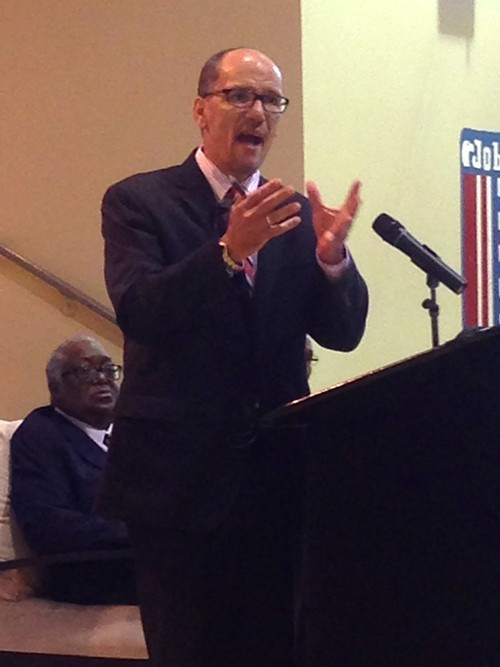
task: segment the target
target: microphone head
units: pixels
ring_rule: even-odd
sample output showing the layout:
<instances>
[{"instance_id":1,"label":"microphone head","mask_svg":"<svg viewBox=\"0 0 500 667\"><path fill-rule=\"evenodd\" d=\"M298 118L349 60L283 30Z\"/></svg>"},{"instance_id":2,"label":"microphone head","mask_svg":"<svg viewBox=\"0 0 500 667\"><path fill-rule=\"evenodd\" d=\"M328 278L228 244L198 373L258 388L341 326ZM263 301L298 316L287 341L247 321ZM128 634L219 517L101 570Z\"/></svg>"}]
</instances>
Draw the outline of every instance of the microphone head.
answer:
<instances>
[{"instance_id":1,"label":"microphone head","mask_svg":"<svg viewBox=\"0 0 500 667\"><path fill-rule=\"evenodd\" d=\"M386 213L381 213L375 220L372 227L377 234L384 240L393 245L395 244L404 228L401 224Z\"/></svg>"}]
</instances>

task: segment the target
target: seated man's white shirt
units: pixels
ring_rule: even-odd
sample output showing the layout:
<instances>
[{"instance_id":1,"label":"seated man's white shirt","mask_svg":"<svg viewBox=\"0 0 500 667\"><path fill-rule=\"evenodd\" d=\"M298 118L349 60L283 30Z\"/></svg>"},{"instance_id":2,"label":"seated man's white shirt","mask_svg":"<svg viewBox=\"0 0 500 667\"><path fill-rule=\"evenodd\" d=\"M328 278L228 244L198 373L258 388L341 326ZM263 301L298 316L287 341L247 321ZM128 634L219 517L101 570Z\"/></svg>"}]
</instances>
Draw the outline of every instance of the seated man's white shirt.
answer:
<instances>
[{"instance_id":1,"label":"seated man's white shirt","mask_svg":"<svg viewBox=\"0 0 500 667\"><path fill-rule=\"evenodd\" d=\"M98 429L89 425L82 421L72 416L67 414L55 406L54 410L60 414L79 428L102 449L107 452L108 451L108 447L106 443L107 437L112 433L112 424L106 429Z\"/></svg>"}]
</instances>

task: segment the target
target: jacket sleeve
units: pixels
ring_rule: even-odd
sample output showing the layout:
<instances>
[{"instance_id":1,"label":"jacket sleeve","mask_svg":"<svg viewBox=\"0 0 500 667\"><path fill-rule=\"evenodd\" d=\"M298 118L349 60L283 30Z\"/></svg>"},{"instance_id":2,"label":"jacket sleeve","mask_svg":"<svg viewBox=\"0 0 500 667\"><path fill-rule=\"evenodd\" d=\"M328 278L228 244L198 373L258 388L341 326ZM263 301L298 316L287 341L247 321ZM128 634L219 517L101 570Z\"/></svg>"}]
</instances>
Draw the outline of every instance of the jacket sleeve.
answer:
<instances>
[{"instance_id":1,"label":"jacket sleeve","mask_svg":"<svg viewBox=\"0 0 500 667\"><path fill-rule=\"evenodd\" d=\"M309 313L309 333L320 345L329 349L347 352L356 348L364 333L368 307L368 293L366 285L352 259L350 264L341 277L334 279L323 276L318 282L315 294L315 298L311 300L311 307Z\"/></svg>"},{"instance_id":2,"label":"jacket sleeve","mask_svg":"<svg viewBox=\"0 0 500 667\"><path fill-rule=\"evenodd\" d=\"M203 321L206 313L217 311L231 295L232 285L221 258L221 252L216 238L211 238L182 210L181 206L170 199L163 208L161 221L146 205L143 197L125 184L120 183L108 189L102 204L103 234L105 241L105 275L107 288L115 310L118 323L125 335L142 344L157 344L165 341L171 332L196 326Z\"/></svg>"},{"instance_id":3,"label":"jacket sleeve","mask_svg":"<svg viewBox=\"0 0 500 667\"><path fill-rule=\"evenodd\" d=\"M314 277L310 294L308 312L308 332L321 346L338 351L351 351L358 345L364 333L368 309L368 290L365 282L360 273L352 256L350 256L349 263L340 277L334 278L326 275L319 265L314 251L314 265L311 269ZM309 201L305 200L302 205L303 223L309 234L311 241L311 249L316 247L316 239L312 224L312 213Z\"/></svg>"}]
</instances>

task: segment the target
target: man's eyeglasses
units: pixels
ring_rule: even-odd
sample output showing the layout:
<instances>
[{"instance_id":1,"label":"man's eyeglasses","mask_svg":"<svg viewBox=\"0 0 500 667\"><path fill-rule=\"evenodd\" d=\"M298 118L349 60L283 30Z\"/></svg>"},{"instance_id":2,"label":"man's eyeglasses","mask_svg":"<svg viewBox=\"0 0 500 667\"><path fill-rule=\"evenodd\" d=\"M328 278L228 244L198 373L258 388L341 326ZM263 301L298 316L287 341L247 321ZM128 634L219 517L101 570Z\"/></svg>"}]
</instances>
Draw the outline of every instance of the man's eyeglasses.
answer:
<instances>
[{"instance_id":1,"label":"man's eyeglasses","mask_svg":"<svg viewBox=\"0 0 500 667\"><path fill-rule=\"evenodd\" d=\"M73 376L81 383L89 383L95 381L100 375L104 375L105 379L109 381L115 381L119 380L121 376L122 368L120 365L112 364L107 364L98 367L87 365L76 366L61 373L61 377Z\"/></svg>"},{"instance_id":2,"label":"man's eyeglasses","mask_svg":"<svg viewBox=\"0 0 500 667\"><path fill-rule=\"evenodd\" d=\"M215 96L223 96L227 102L233 106L244 109L251 108L257 100L261 101L263 108L266 112L282 114L285 111L289 103L289 99L274 93L256 93L252 88L238 87L228 88L217 91L207 93L202 97Z\"/></svg>"}]
</instances>

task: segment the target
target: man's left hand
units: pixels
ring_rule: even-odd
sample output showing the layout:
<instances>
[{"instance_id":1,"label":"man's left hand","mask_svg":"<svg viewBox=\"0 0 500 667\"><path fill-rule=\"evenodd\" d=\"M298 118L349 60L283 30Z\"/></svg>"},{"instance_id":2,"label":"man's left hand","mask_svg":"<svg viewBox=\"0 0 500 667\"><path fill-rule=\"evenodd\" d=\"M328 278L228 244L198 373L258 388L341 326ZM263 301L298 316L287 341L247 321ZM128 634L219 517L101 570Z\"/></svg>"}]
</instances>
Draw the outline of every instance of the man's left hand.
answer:
<instances>
[{"instance_id":1,"label":"man's left hand","mask_svg":"<svg viewBox=\"0 0 500 667\"><path fill-rule=\"evenodd\" d=\"M317 250L319 259L326 264L334 265L340 263L345 255L344 244L349 232L356 214L361 202L360 195L361 181L356 181L352 184L344 204L339 208L331 208L324 205L317 185L310 180L306 185L307 194L312 205L313 223L317 238Z\"/></svg>"}]
</instances>

